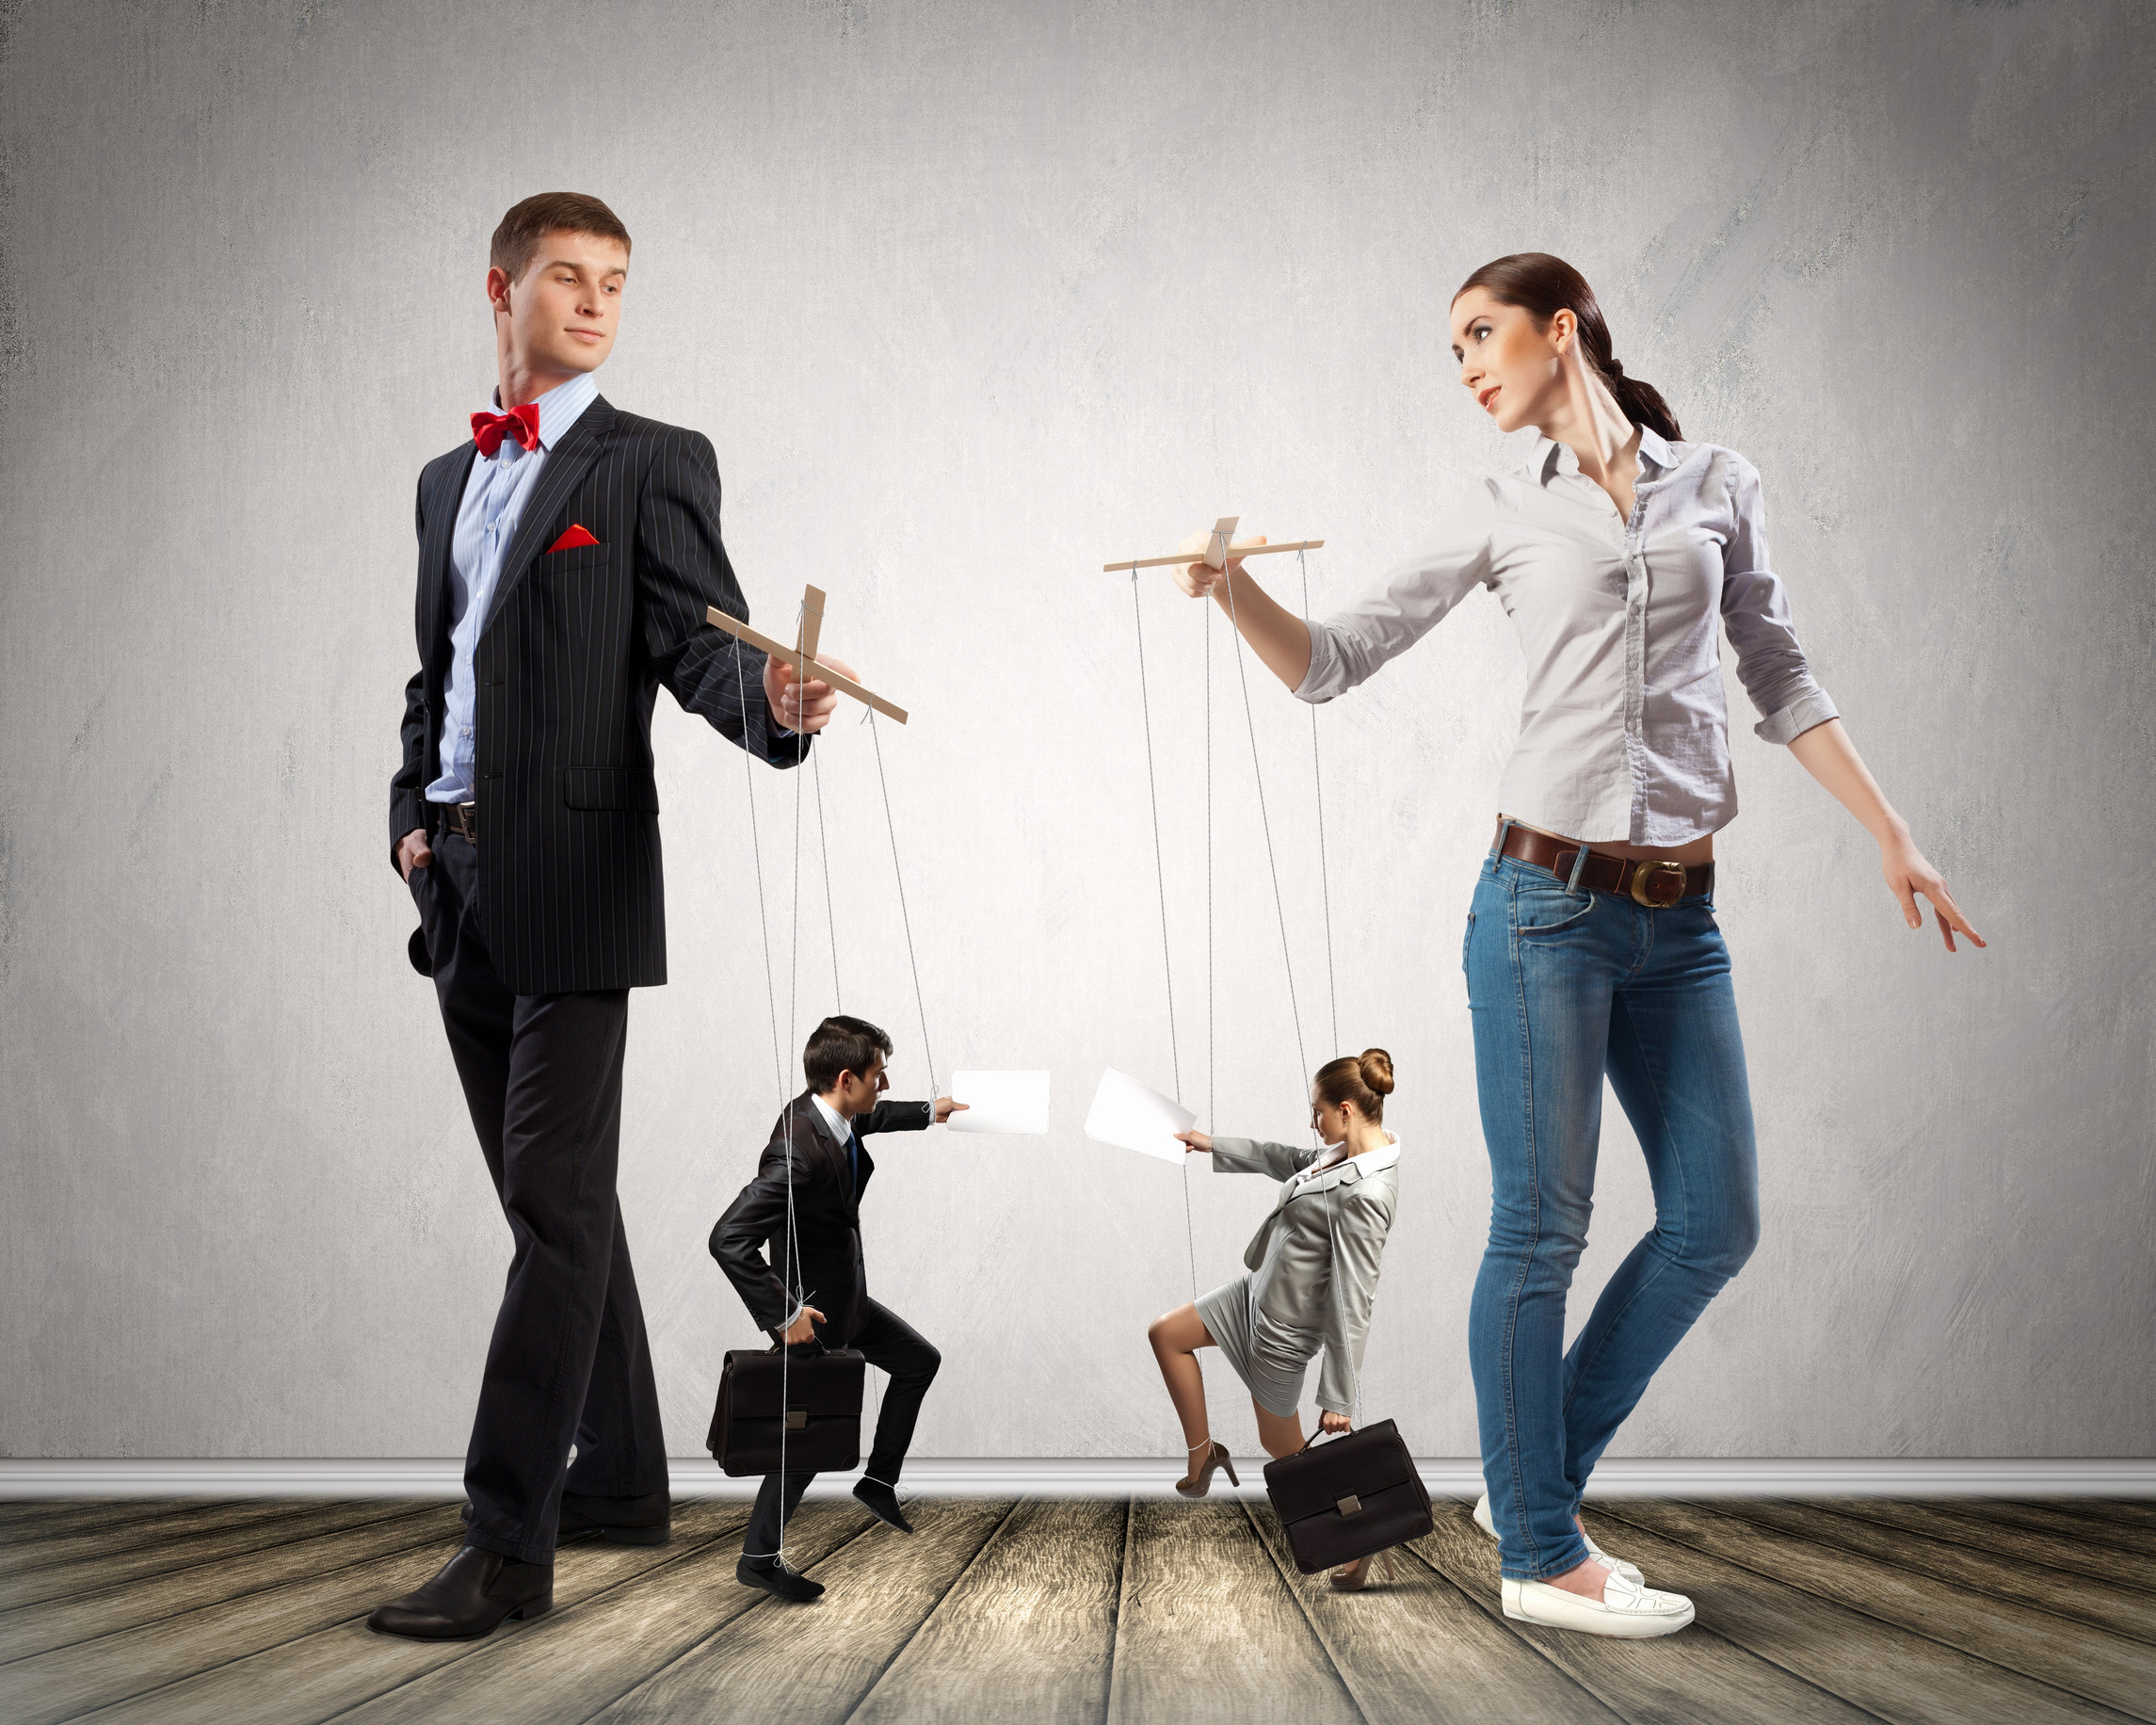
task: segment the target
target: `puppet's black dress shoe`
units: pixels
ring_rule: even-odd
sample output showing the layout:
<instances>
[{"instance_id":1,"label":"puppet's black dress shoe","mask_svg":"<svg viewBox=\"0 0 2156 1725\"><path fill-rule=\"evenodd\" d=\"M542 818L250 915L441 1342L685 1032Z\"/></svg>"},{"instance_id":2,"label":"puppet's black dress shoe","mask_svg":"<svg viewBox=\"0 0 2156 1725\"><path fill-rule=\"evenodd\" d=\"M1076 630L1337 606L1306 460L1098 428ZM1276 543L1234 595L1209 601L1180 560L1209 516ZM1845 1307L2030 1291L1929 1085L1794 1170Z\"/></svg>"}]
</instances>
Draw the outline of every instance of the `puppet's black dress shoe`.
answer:
<instances>
[{"instance_id":1,"label":"puppet's black dress shoe","mask_svg":"<svg viewBox=\"0 0 2156 1725\"><path fill-rule=\"evenodd\" d=\"M893 1488L882 1482L863 1477L855 1484L851 1492L857 1500L879 1520L902 1532L910 1534L915 1530L901 1509Z\"/></svg>"},{"instance_id":2,"label":"puppet's black dress shoe","mask_svg":"<svg viewBox=\"0 0 2156 1725\"><path fill-rule=\"evenodd\" d=\"M377 1607L367 1620L369 1629L379 1633L424 1639L476 1638L490 1634L507 1618L533 1619L552 1608L553 1564L523 1562L475 1547L466 1545L427 1583L410 1593Z\"/></svg>"},{"instance_id":3,"label":"puppet's black dress shoe","mask_svg":"<svg viewBox=\"0 0 2156 1725\"><path fill-rule=\"evenodd\" d=\"M762 1588L782 1598L798 1602L813 1601L825 1591L824 1586L787 1566L782 1559L755 1561L745 1556L737 1560L736 1578L744 1585Z\"/></svg>"},{"instance_id":4,"label":"puppet's black dress shoe","mask_svg":"<svg viewBox=\"0 0 2156 1725\"><path fill-rule=\"evenodd\" d=\"M633 1497L610 1497L564 1492L561 1501L556 1543L588 1536L618 1543L652 1546L667 1544L670 1537L670 1501L666 1490ZM473 1519L473 1506L467 1501L460 1511L467 1526Z\"/></svg>"}]
</instances>

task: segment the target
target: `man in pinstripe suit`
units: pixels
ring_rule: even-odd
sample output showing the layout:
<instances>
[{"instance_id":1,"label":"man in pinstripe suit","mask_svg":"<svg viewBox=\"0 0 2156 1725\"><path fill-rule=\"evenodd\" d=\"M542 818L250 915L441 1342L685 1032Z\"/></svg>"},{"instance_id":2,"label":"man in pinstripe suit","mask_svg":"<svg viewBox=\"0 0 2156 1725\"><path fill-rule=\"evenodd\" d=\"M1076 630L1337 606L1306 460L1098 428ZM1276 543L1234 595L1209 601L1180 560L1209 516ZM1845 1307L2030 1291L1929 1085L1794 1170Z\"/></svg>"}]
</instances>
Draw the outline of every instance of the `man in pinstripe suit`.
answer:
<instances>
[{"instance_id":1,"label":"man in pinstripe suit","mask_svg":"<svg viewBox=\"0 0 2156 1725\"><path fill-rule=\"evenodd\" d=\"M612 347L629 258L629 234L598 199L558 192L523 201L494 233L488 276L501 379L492 411L473 414L473 438L426 465L417 488L419 669L406 687L401 763L391 782L390 843L420 911L410 959L432 978L474 1125L513 1235L514 1255L488 1354L467 1459L468 1527L464 1547L431 1581L370 1616L375 1630L425 1638L470 1637L549 1608L557 1534L659 1544L668 1537L666 1449L643 1320L615 1190L628 990L665 982L663 889L650 725L657 687L771 766L796 766L836 697L707 624L706 606L748 615L719 537L719 474L707 438L619 412L598 395L592 375Z\"/></svg>"}]
</instances>

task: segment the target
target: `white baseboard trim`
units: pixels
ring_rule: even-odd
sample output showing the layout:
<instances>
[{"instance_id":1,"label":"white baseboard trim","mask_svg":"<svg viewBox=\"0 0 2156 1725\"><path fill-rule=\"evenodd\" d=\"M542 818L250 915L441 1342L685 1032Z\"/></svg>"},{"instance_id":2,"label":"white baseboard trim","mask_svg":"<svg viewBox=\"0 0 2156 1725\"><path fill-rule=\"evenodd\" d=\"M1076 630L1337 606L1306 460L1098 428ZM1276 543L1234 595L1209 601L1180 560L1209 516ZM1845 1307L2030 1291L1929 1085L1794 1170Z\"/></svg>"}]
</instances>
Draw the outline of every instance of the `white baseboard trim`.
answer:
<instances>
[{"instance_id":1,"label":"white baseboard trim","mask_svg":"<svg viewBox=\"0 0 2156 1725\"><path fill-rule=\"evenodd\" d=\"M2088 1496L2156 1497L2156 1458L2002 1458L1958 1459L1864 1458L1603 1459L1589 1491L1603 1496ZM458 1459L96 1459L0 1458L0 1498L169 1496L212 1497L461 1497L463 1463ZM1075 1497L1168 1495L1177 1470L1175 1458L912 1459L903 1479L909 1495ZM674 1459L671 1487L679 1496L728 1497L752 1494L755 1479L729 1479L704 1455ZM1481 1490L1479 1463L1468 1459L1425 1458L1417 1464L1433 1494L1470 1497ZM1237 1457L1244 1496L1263 1495L1262 1458ZM820 1478L811 1495L830 1495L850 1489L850 1475ZM1223 1475L1215 1476L1215 1492L1231 1492Z\"/></svg>"}]
</instances>

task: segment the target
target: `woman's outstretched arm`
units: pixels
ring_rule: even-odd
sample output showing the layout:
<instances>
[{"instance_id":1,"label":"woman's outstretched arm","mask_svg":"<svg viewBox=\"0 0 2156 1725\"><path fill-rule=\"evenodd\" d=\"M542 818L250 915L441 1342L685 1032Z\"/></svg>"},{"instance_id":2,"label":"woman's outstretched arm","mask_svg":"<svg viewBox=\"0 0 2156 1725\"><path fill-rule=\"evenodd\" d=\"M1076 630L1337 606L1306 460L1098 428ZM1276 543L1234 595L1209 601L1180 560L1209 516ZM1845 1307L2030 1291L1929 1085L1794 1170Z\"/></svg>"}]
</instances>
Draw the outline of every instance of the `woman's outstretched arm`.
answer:
<instances>
[{"instance_id":1,"label":"woman's outstretched arm","mask_svg":"<svg viewBox=\"0 0 2156 1725\"><path fill-rule=\"evenodd\" d=\"M1215 1137L1193 1130L1176 1134L1190 1153L1205 1153L1213 1154L1215 1172L1256 1172L1277 1179L1286 1179L1304 1168L1317 1153L1314 1147L1299 1149L1282 1144L1231 1137Z\"/></svg>"},{"instance_id":2,"label":"woman's outstretched arm","mask_svg":"<svg viewBox=\"0 0 2156 1725\"><path fill-rule=\"evenodd\" d=\"M1299 689L1308 675L1311 655L1310 629L1303 620L1278 604L1247 573L1242 560L1231 557L1218 572L1202 561L1177 567L1176 579L1183 590L1192 597L1213 596L1263 664L1292 691ZM1199 532L1184 541L1180 550L1203 554L1209 537Z\"/></svg>"},{"instance_id":3,"label":"woman's outstretched arm","mask_svg":"<svg viewBox=\"0 0 2156 1725\"><path fill-rule=\"evenodd\" d=\"M1492 526L1487 492L1471 488L1447 502L1409 554L1392 567L1379 586L1322 621L1308 621L1272 599L1233 555L1220 571L1198 560L1176 566L1174 578L1184 594L1214 599L1267 668L1296 696L1312 702L1327 701L1361 683L1428 633L1472 588L1492 577ZM1180 551L1201 557L1209 538L1201 532L1184 540Z\"/></svg>"},{"instance_id":4,"label":"woman's outstretched arm","mask_svg":"<svg viewBox=\"0 0 2156 1725\"><path fill-rule=\"evenodd\" d=\"M1916 900L1919 894L1931 902L1947 951L1956 951L1955 936L1960 933L1980 948L1986 944L1957 907L1939 874L1915 846L1907 822L1891 808L1862 761L1840 718L1831 719L1804 731L1787 745L1799 763L1870 831L1881 848L1882 874L1902 906L1908 927L1921 929L1923 915Z\"/></svg>"}]
</instances>

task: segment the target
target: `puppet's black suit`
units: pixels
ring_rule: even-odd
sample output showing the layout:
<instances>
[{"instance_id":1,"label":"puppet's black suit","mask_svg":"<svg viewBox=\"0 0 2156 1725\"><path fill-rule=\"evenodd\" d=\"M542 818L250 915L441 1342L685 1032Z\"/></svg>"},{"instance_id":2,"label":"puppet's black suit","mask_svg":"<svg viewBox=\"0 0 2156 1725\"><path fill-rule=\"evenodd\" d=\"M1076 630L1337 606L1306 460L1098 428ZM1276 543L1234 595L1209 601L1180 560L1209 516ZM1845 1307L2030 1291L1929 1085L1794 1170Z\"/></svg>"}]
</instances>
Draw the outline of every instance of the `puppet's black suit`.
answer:
<instances>
[{"instance_id":1,"label":"puppet's black suit","mask_svg":"<svg viewBox=\"0 0 2156 1725\"><path fill-rule=\"evenodd\" d=\"M451 538L475 452L470 442L427 464L418 486L417 671L406 688L401 765L391 782L390 844L425 828L435 858L410 878L421 922L410 956L433 979L471 1117L514 1238L514 1255L488 1354L467 1459L472 1544L533 1562L552 1559L562 1490L600 1498L641 1496L667 1488L666 1451L644 1326L615 1192L628 989L666 981L662 875L650 725L658 685L758 757L794 766L808 743L778 726L763 696L764 657L705 621L707 605L748 617L719 535L720 485L713 448L705 437L619 412L601 396L560 437L524 502L474 656L475 844L449 830L424 789L437 774L451 643ZM434 1322L425 1289L383 1321L387 1342ZM573 524L598 543L549 551Z\"/></svg>"},{"instance_id":2,"label":"puppet's black suit","mask_svg":"<svg viewBox=\"0 0 2156 1725\"><path fill-rule=\"evenodd\" d=\"M934 1120L933 1103L884 1103L853 1120L850 1145L834 1133L811 1093L803 1093L782 1110L753 1178L714 1226L709 1248L759 1326L778 1337L799 1303L823 1313L816 1335L829 1347L854 1346L889 1377L864 1475L894 1489L909 1444L922 1401L940 1366L941 1353L898 1315L868 1296L859 1202L876 1165L859 1140L880 1132L923 1130ZM782 1515L789 1517L814 1474L793 1473L764 1477L743 1546L750 1558L771 1562L778 1552Z\"/></svg>"}]
</instances>

